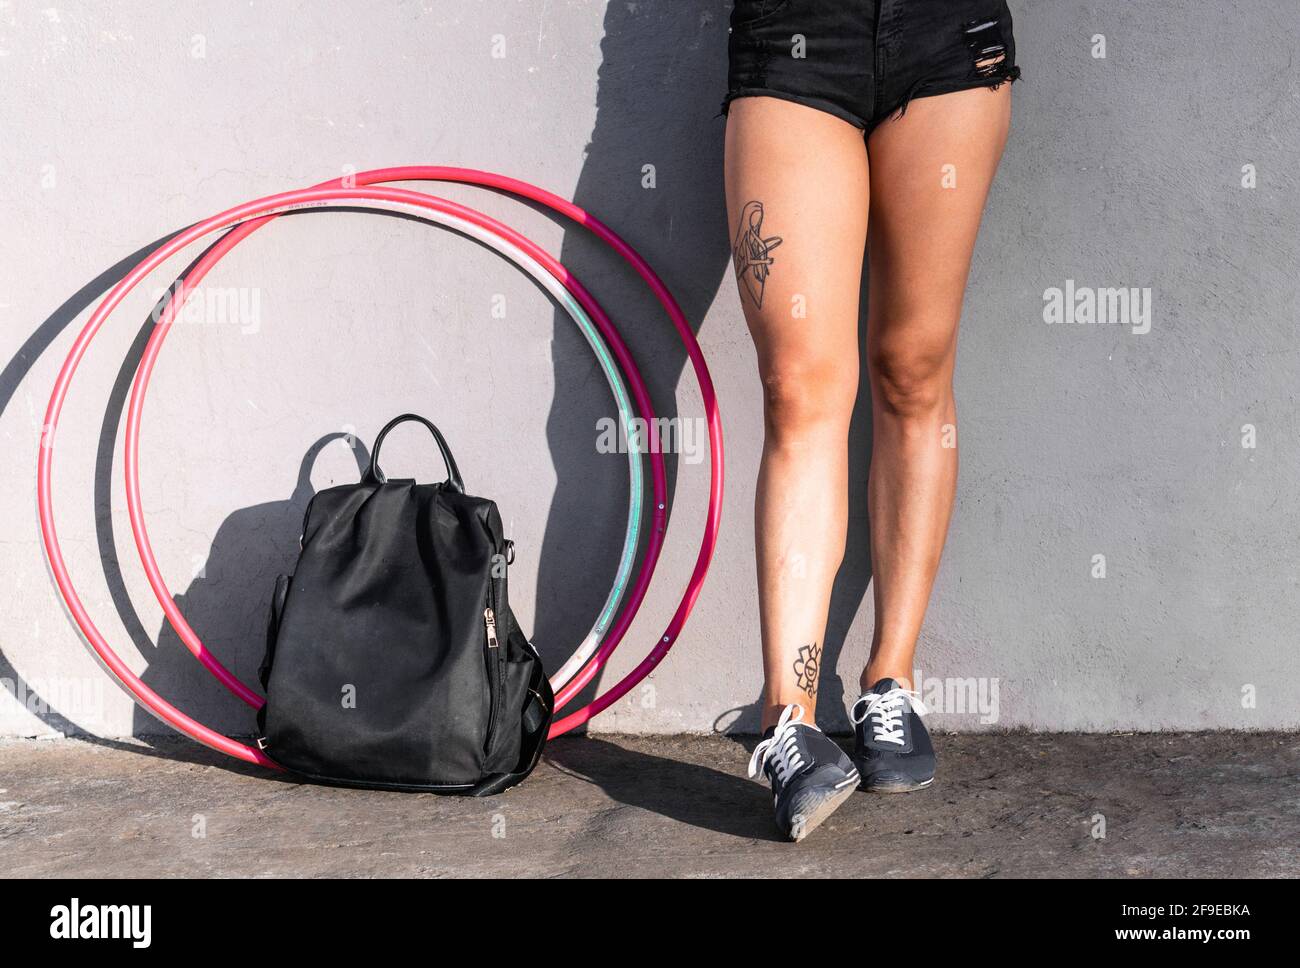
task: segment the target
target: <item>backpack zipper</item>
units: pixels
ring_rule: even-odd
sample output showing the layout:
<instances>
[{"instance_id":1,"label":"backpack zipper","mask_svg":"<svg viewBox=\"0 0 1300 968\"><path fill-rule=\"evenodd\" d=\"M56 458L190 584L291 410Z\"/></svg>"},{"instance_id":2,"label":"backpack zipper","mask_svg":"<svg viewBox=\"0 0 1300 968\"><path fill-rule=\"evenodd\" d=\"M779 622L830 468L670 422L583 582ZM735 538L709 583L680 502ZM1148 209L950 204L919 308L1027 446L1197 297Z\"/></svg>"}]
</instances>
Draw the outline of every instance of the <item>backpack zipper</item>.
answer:
<instances>
[{"instance_id":1,"label":"backpack zipper","mask_svg":"<svg viewBox=\"0 0 1300 968\"><path fill-rule=\"evenodd\" d=\"M489 665L490 712L485 744L485 753L490 755L497 728L504 689L504 664L501 658L494 606L494 582L489 579L488 603L483 612Z\"/></svg>"},{"instance_id":2,"label":"backpack zipper","mask_svg":"<svg viewBox=\"0 0 1300 968\"><path fill-rule=\"evenodd\" d=\"M496 613L497 595L497 578L489 572L486 605L483 613L486 639L486 650L489 661L489 678L490 706L489 721L484 746L485 756L490 756L498 728L506 691L506 661L501 652L497 629ZM493 549L502 549L502 543L491 527L484 523Z\"/></svg>"}]
</instances>

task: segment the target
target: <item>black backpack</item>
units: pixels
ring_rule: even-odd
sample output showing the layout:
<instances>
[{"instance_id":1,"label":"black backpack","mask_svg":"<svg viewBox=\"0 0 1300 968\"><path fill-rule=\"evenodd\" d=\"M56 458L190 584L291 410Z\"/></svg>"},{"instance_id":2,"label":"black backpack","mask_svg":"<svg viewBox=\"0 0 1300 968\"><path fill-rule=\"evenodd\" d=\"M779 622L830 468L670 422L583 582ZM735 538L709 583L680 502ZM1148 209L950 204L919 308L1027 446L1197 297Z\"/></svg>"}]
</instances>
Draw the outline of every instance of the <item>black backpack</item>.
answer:
<instances>
[{"instance_id":1,"label":"black backpack","mask_svg":"<svg viewBox=\"0 0 1300 968\"><path fill-rule=\"evenodd\" d=\"M539 759L553 713L553 696L539 656L517 624L508 604L506 567L513 554L494 501L467 495L454 459L442 435L427 419L408 413L388 422L376 439L368 469L359 484L338 486L318 492L307 506L297 570L276 580L261 678L268 700L258 714L259 745L274 762L307 779L341 785L481 796L499 792L525 779ZM448 481L434 484L386 479L377 464L382 440L395 425L413 419L431 430L447 465Z\"/></svg>"}]
</instances>

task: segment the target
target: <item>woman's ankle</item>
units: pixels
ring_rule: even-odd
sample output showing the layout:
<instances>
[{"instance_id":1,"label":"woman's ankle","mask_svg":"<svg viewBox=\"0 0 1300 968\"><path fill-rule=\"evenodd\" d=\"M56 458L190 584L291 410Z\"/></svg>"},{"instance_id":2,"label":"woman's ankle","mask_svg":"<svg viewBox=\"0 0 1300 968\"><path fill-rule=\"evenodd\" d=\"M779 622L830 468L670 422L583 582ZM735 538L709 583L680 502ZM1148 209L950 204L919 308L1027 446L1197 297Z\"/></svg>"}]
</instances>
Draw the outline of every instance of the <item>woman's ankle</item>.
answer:
<instances>
[{"instance_id":1,"label":"woman's ankle","mask_svg":"<svg viewBox=\"0 0 1300 968\"><path fill-rule=\"evenodd\" d=\"M903 689L912 690L911 670L883 664L879 666L869 664L860 678L860 686L862 694L866 692L875 684L883 679L889 678L895 680Z\"/></svg>"},{"instance_id":2,"label":"woman's ankle","mask_svg":"<svg viewBox=\"0 0 1300 968\"><path fill-rule=\"evenodd\" d=\"M765 732L770 728L775 727L786 709L792 704L798 704L803 711L800 721L811 724L815 722L815 700L810 699L805 695L801 694L797 696L786 697L770 700L764 699L760 717L760 731Z\"/></svg>"}]
</instances>

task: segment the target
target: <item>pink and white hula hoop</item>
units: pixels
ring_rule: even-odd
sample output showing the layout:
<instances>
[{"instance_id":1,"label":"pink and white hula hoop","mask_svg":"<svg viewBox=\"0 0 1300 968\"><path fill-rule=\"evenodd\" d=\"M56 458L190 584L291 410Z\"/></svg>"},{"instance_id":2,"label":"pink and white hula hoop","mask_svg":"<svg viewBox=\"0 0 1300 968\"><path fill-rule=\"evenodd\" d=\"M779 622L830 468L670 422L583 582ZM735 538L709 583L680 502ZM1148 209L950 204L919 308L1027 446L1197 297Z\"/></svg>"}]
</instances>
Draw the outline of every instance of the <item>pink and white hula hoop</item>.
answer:
<instances>
[{"instance_id":1,"label":"pink and white hula hoop","mask_svg":"<svg viewBox=\"0 0 1300 968\"><path fill-rule=\"evenodd\" d=\"M233 208L185 230L146 258L106 295L81 331L60 370L47 409L38 466L38 501L42 539L58 589L93 652L135 700L163 721L204 744L244 760L275 768L261 751L224 736L197 722L153 691L126 666L88 616L69 574L57 537L51 496L52 446L62 406L79 363L108 315L151 270L184 246L211 232L235 225L184 278L184 291L169 303L164 320L167 324L205 273L233 246L278 214L298 209L369 200L450 213L503 236L545 265L594 316L630 381L643 413L651 412L644 384L616 330L594 300L569 273L527 239L471 209L418 192L358 187L386 181L445 180L480 185L515 194L545 205L583 224L618 252L648 284L669 315L685 345L701 386L711 444L710 497L703 538L693 573L675 614L649 655L631 673L589 705L554 724L551 736L568 731L608 707L652 671L676 640L698 596L717 538L722 488L722 438L716 398L698 343L668 290L641 257L608 228L576 206L548 192L506 176L457 168L415 166L378 170L356 175L344 189L342 179L323 187L274 195ZM161 322L152 336L134 386L128 420L128 484L133 532L154 591L180 635L205 665L246 701L261 702L204 649L175 606L152 557L138 499L138 442L139 422L149 375L168 327ZM557 709L569 701L596 674L616 648L643 599L662 541L665 516L662 497L662 466L655 467L656 497L650 543L631 597L597 653L557 695Z\"/></svg>"}]
</instances>

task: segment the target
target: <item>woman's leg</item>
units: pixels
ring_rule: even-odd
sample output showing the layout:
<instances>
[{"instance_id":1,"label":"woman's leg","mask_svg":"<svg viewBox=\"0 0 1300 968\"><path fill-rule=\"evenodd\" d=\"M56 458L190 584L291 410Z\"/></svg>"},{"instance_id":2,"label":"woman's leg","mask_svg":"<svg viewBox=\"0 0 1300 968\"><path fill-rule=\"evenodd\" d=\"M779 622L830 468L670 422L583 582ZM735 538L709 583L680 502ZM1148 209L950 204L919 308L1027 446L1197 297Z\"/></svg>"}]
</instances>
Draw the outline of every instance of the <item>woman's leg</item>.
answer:
<instances>
[{"instance_id":1,"label":"woman's leg","mask_svg":"<svg viewBox=\"0 0 1300 968\"><path fill-rule=\"evenodd\" d=\"M994 90L982 88L914 100L902 116L881 123L868 138L871 197L869 265L868 361L873 407L873 449L868 490L875 621L871 658L860 680L864 691L886 676L910 688L913 656L947 531L957 478L956 413L952 389L957 330L969 264L988 190L1005 144L1010 120L1010 84Z\"/></svg>"},{"instance_id":2,"label":"woman's leg","mask_svg":"<svg viewBox=\"0 0 1300 968\"><path fill-rule=\"evenodd\" d=\"M740 297L756 350L764 394L765 437L754 508L764 680L762 727L774 726L786 704L800 703L812 722L832 583L843 557L847 523L847 435L858 384L858 297L868 213L869 183L867 158L862 131L826 113L779 99L752 96L731 102L726 134L726 193Z\"/></svg>"}]
</instances>

